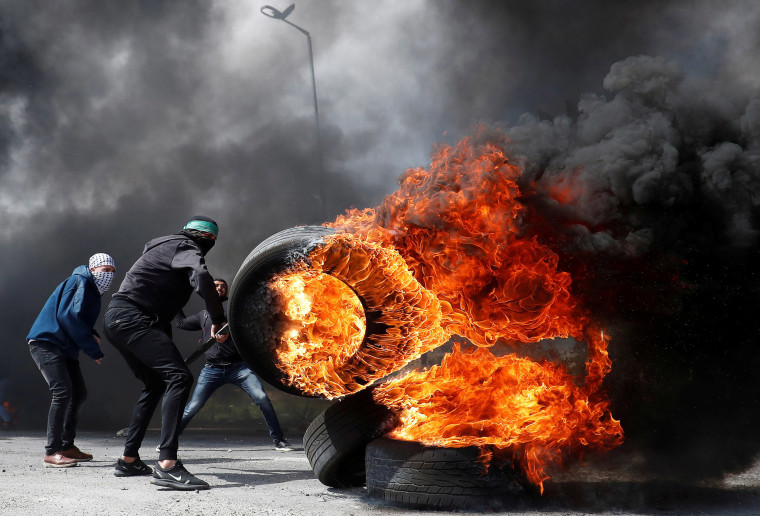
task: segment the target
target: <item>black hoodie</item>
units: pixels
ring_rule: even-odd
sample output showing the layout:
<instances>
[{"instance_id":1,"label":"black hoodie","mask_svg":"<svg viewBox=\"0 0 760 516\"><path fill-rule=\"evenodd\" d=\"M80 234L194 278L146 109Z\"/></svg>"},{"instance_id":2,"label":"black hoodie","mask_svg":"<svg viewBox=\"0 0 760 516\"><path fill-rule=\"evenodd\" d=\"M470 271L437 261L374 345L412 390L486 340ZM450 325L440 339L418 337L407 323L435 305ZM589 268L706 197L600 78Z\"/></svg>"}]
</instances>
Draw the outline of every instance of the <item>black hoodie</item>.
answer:
<instances>
[{"instance_id":1,"label":"black hoodie","mask_svg":"<svg viewBox=\"0 0 760 516\"><path fill-rule=\"evenodd\" d=\"M117 293L113 295L113 300L126 300L140 307L145 311L156 316L161 326L170 327L171 322L186 304L194 290L204 299L208 313L213 323L219 325L226 320L222 304L216 291L213 279L206 267L203 250L197 242L185 234L176 234L156 238L147 243L142 255L128 271Z\"/></svg>"}]
</instances>

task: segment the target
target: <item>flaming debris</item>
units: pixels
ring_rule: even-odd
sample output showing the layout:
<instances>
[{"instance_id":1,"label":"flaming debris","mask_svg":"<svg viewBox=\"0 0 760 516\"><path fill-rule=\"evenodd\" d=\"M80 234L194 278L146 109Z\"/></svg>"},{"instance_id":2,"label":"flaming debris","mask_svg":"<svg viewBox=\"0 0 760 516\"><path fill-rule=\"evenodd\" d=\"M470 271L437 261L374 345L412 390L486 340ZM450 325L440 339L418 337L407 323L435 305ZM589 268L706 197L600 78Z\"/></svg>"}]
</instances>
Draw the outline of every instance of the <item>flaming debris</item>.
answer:
<instances>
[{"instance_id":1,"label":"flaming debris","mask_svg":"<svg viewBox=\"0 0 760 516\"><path fill-rule=\"evenodd\" d=\"M509 162L501 148L493 144L474 145L472 139L467 138L454 147L442 146L434 156L429 170L422 168L408 170L400 180L400 189L388 197L377 210L352 211L338 218L334 226L361 239L377 242L400 253L417 279L451 308L442 325L451 333L465 337L478 346L490 346L500 340L526 342L568 335L580 337L586 319L569 293L571 275L557 270L557 254L526 233L522 224L528 210L519 200L521 193L517 183L521 171Z\"/></svg>"},{"instance_id":2,"label":"flaming debris","mask_svg":"<svg viewBox=\"0 0 760 516\"><path fill-rule=\"evenodd\" d=\"M306 262L275 279L269 286L288 305L287 331L280 334L279 366L304 393L335 397L361 389L447 341L455 333L484 349L473 353L456 350L438 367L388 382L376 389L376 400L399 412L402 423L392 435L404 439L449 446L489 445L519 458L529 479L539 485L548 478L545 467L570 449L577 453L581 448L610 449L622 443L622 427L612 416L599 387L612 366L606 351L608 340L570 293L571 275L558 269L558 255L525 230L524 221L530 218L517 182L520 172L495 144L475 145L469 137L454 147L442 146L434 156L430 169L412 169L401 178L401 188L375 210L354 210L331 225L341 232L313 251ZM362 296L368 312L377 311L385 331L369 332L357 348L358 337L342 338L343 331L319 331L313 323L317 314L324 314L328 321L344 316L324 307L340 305L317 286L304 302L304 285L322 273L339 278ZM510 355L498 359L485 349L498 344L514 346L567 335L588 342L587 378L577 382L562 365L536 362ZM358 317L356 310L347 313L345 323L329 322L327 328L342 328Z\"/></svg>"},{"instance_id":3,"label":"flaming debris","mask_svg":"<svg viewBox=\"0 0 760 516\"><path fill-rule=\"evenodd\" d=\"M366 324L364 311L360 302L347 285L328 275L312 270L293 272L276 277L270 285L277 305L282 307L282 326L276 329L276 334L281 335L281 345L279 352L280 363L303 367L302 371L290 373L293 383L306 393L316 395L325 395L329 392L344 389L346 382L340 375L350 357L359 351L365 334ZM328 342L338 341L344 344L336 356L329 355L324 349L323 341ZM322 378L322 383L310 382L311 378Z\"/></svg>"},{"instance_id":4,"label":"flaming debris","mask_svg":"<svg viewBox=\"0 0 760 516\"><path fill-rule=\"evenodd\" d=\"M400 180L400 188L375 209L352 210L329 225L340 233L327 239L297 274L310 270L332 275L333 264L323 257L342 249L331 261L351 271L343 276L361 277L368 293L387 288L374 272L375 256L366 262L366 245L384 257L377 269L392 268L394 293L364 308L368 321L363 342L323 339L321 370L301 376L307 370L293 353L280 365L293 382L324 383L323 396L336 397L361 388L456 335L467 339L477 350L457 348L438 366L388 381L375 389L377 400L398 411L402 422L393 436L447 446L483 445L484 458L510 452L537 485L548 479L547 465L589 450L608 450L622 443L622 428L609 409L625 421L629 443L633 432L642 451L651 451L651 465L691 476L708 477L749 465L758 449L753 440L756 416L749 417L745 404L759 392L752 357L758 330L756 269L760 204L760 100L731 98L706 80L691 78L665 59L639 56L616 63L603 83L614 98L586 94L579 103L577 115L546 121L526 116L519 125L501 132L487 131L435 151L429 167L408 170ZM588 345L585 379L572 377L561 364L533 361L510 354L498 358L490 349L518 350L544 339L569 336ZM393 332L395 351L382 355L367 345L385 332L368 322L372 310L415 313ZM616 380L604 382L613 367L608 352L610 326L615 329ZM367 364L341 376L342 363ZM606 388L620 401L611 406ZM364 347L371 363L357 356ZM718 408L731 417L713 417ZM726 327L738 334L733 340L725 331Z\"/></svg>"},{"instance_id":5,"label":"flaming debris","mask_svg":"<svg viewBox=\"0 0 760 516\"><path fill-rule=\"evenodd\" d=\"M528 480L541 486L549 477L544 467L547 463L559 461L564 453L576 453L586 447L604 451L622 443L620 423L612 418L605 403L591 402L582 388L577 387L562 366L548 362L539 363L511 354L496 359L486 347L463 353L457 344L452 354L446 356L440 365L425 371L412 373L378 386L375 391L375 399L387 406L401 409L402 424L389 434L394 438L421 442L426 445L453 447L480 445L486 460L494 449L499 452L507 451L522 464Z\"/></svg>"}]
</instances>

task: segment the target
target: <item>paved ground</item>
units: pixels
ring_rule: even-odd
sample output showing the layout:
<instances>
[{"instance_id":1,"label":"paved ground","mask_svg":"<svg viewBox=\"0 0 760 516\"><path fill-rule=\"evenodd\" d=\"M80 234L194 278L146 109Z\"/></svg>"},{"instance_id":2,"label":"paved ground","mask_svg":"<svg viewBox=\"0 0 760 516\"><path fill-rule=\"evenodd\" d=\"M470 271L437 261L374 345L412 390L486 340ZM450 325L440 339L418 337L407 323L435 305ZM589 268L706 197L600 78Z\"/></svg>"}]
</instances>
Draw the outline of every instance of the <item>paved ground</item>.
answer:
<instances>
[{"instance_id":1,"label":"paved ground","mask_svg":"<svg viewBox=\"0 0 760 516\"><path fill-rule=\"evenodd\" d=\"M315 478L302 449L292 452L276 452L266 437L255 438L198 431L184 435L180 456L190 471L211 484L211 490L196 492L179 492L151 485L147 477L122 479L112 476L113 465L121 450L123 439L103 433L82 432L78 438L79 447L94 454L94 460L75 468L51 469L42 467L44 433L0 432L0 515L149 515L160 514L183 515L332 515L377 516L405 514L439 515L443 512L406 510L369 498L363 488L340 490L326 487ZM620 469L586 466L556 477L548 483L542 499L517 506L500 508L491 514L520 513L524 515L627 514L685 514L760 515L760 467L759 463L754 469L715 485L684 486L661 480L628 478ZM149 432L142 456L152 466L158 456L154 449L158 439L157 432ZM300 448L301 442L292 442Z\"/></svg>"}]
</instances>

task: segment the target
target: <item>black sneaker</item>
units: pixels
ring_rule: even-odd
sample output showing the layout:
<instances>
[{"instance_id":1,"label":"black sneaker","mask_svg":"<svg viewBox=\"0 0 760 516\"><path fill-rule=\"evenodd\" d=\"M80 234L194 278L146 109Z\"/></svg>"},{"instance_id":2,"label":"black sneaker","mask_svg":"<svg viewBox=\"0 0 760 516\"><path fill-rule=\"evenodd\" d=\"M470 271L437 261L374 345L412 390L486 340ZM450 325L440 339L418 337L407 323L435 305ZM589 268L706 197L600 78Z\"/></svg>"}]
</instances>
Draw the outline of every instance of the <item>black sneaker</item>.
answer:
<instances>
[{"instance_id":1,"label":"black sneaker","mask_svg":"<svg viewBox=\"0 0 760 516\"><path fill-rule=\"evenodd\" d=\"M278 451L294 451L295 449L288 442L288 441L283 438L275 442L275 449Z\"/></svg>"},{"instance_id":2,"label":"black sneaker","mask_svg":"<svg viewBox=\"0 0 760 516\"><path fill-rule=\"evenodd\" d=\"M174 466L168 469L164 469L158 464L153 472L153 476L151 483L161 486L179 490L202 490L209 489L209 484L204 481L199 479L187 471L180 460L177 460Z\"/></svg>"},{"instance_id":3,"label":"black sneaker","mask_svg":"<svg viewBox=\"0 0 760 516\"><path fill-rule=\"evenodd\" d=\"M114 475L118 477L139 476L150 475L153 471L151 468L138 458L137 460L131 463L126 463L120 458L119 458L114 470Z\"/></svg>"}]
</instances>

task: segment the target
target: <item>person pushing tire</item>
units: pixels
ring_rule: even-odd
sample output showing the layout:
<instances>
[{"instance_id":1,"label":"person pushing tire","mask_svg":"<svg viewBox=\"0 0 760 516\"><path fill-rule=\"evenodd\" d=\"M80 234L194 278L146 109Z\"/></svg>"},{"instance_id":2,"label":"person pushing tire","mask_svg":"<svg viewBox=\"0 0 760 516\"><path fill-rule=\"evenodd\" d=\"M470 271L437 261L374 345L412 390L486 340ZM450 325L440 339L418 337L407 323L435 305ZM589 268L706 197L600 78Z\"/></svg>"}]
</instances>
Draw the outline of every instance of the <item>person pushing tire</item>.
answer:
<instances>
[{"instance_id":1,"label":"person pushing tire","mask_svg":"<svg viewBox=\"0 0 760 516\"><path fill-rule=\"evenodd\" d=\"M214 245L219 231L217 223L209 217L199 215L193 217L179 233L153 239L147 243L142 255L128 271L117 293L113 295L104 317L104 334L123 357L134 374L145 386L136 404L128 430L123 455L117 462L114 473L118 477L152 475L152 484L179 490L195 490L208 489L210 485L187 471L177 456L181 419L194 379L171 337L171 323L195 290L203 299L211 321L211 336L222 343L228 336L216 334L226 321L222 303L216 291L213 279L206 266L204 257ZM151 469L139 458L139 450L158 402L162 402L161 417L162 422L159 460L155 469Z\"/></svg>"}]
</instances>

